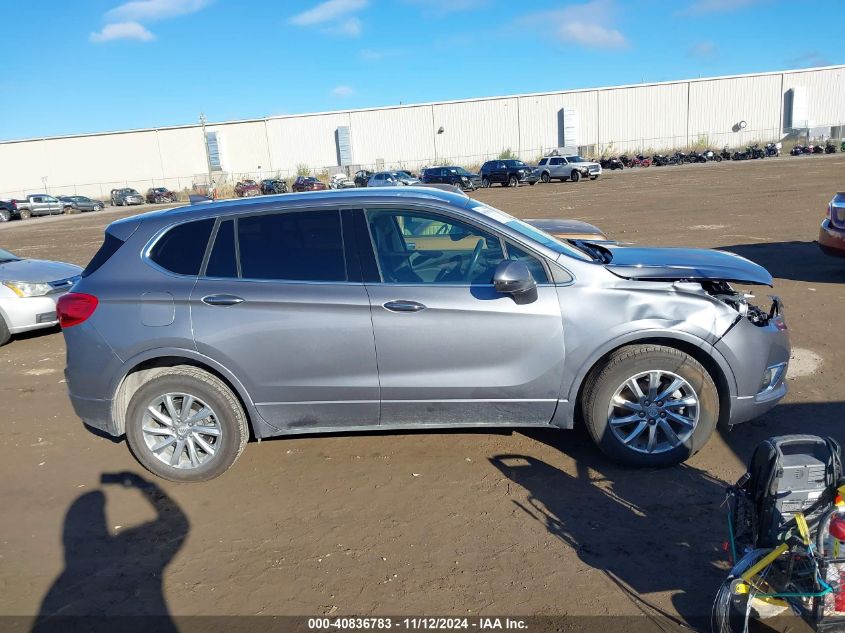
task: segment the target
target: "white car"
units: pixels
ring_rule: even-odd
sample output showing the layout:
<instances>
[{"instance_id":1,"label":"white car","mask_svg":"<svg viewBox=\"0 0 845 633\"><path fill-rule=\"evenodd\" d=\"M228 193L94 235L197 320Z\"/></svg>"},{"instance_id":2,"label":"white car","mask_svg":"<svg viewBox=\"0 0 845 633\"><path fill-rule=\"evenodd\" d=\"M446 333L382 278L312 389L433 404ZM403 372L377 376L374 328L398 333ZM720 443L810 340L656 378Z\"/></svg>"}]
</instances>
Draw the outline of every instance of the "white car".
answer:
<instances>
[{"instance_id":1,"label":"white car","mask_svg":"<svg viewBox=\"0 0 845 633\"><path fill-rule=\"evenodd\" d=\"M562 156L558 155L553 155L542 158L533 173L542 183L547 183L554 179L562 181L569 180L576 182L583 177L595 180L601 175L602 169L599 163L588 161L577 155Z\"/></svg>"},{"instance_id":2,"label":"white car","mask_svg":"<svg viewBox=\"0 0 845 633\"><path fill-rule=\"evenodd\" d=\"M12 335L41 328L48 328L57 325L56 303L58 298L69 290L80 277L82 269L75 265L59 262L20 258L0 248L0 345L6 344Z\"/></svg>"}]
</instances>

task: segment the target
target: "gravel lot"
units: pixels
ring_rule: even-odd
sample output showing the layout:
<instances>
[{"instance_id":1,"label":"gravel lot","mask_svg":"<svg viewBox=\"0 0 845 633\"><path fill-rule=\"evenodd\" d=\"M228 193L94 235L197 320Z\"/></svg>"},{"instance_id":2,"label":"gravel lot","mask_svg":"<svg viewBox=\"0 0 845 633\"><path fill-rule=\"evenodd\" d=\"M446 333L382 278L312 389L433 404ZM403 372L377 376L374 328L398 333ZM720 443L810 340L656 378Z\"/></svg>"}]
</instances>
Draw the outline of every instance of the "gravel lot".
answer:
<instances>
[{"instance_id":1,"label":"gravel lot","mask_svg":"<svg viewBox=\"0 0 845 633\"><path fill-rule=\"evenodd\" d=\"M797 432L832 434L844 442L845 349L834 332L839 315L845 314L845 261L824 257L814 243L827 201L843 184L845 155L658 168L609 173L598 181L483 190L476 197L521 217L569 217L593 222L617 239L646 244L725 248L765 265L776 278L776 291L784 300L795 352L788 399L764 418L720 434L687 465L663 471L630 471L605 462L583 432L446 432L299 437L252 443L230 473L212 482L183 486L157 481L159 492L100 483L102 474L130 471L149 479L123 446L88 433L72 413L63 382L64 344L59 331L23 336L0 349L0 391L4 400L0 448L0 614L32 615L61 608L63 613L156 613L176 615L522 614L663 615L695 623L708 616L714 592L725 572L723 486L740 475L754 445L769 435ZM138 208L0 225L0 246L24 256L86 263L100 244L104 225Z\"/></svg>"}]
</instances>

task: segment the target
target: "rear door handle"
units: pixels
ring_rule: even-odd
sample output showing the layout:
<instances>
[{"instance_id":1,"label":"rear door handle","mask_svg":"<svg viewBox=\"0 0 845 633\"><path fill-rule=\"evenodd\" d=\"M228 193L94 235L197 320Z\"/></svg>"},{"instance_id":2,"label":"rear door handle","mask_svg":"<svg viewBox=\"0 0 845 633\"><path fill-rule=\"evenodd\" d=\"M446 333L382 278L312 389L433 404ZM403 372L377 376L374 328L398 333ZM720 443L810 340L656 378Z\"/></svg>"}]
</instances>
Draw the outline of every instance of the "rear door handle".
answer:
<instances>
[{"instance_id":1,"label":"rear door handle","mask_svg":"<svg viewBox=\"0 0 845 633\"><path fill-rule=\"evenodd\" d=\"M210 306L230 306L239 304L245 301L243 298L237 296L225 294L218 294L203 297L202 302Z\"/></svg>"},{"instance_id":2,"label":"rear door handle","mask_svg":"<svg viewBox=\"0 0 845 633\"><path fill-rule=\"evenodd\" d=\"M418 302L406 300L395 300L383 304L384 308L390 311L397 312L418 312L425 309L426 306Z\"/></svg>"}]
</instances>

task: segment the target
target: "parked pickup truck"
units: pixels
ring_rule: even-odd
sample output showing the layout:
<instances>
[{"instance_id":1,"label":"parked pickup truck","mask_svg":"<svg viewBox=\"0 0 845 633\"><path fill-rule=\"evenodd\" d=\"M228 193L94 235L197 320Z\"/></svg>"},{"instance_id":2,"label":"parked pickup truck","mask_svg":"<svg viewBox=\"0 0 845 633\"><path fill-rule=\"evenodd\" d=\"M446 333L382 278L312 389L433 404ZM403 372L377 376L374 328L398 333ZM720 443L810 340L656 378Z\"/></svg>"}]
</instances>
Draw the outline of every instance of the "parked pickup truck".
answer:
<instances>
[{"instance_id":1,"label":"parked pickup truck","mask_svg":"<svg viewBox=\"0 0 845 633\"><path fill-rule=\"evenodd\" d=\"M0 206L11 214L7 217L1 210L0 213L3 217L0 221L6 221L14 217L18 217L21 219L27 219L33 216L60 214L64 212L65 204L61 201L54 197L46 194L28 194L24 200L18 200L12 199L3 201Z\"/></svg>"}]
</instances>

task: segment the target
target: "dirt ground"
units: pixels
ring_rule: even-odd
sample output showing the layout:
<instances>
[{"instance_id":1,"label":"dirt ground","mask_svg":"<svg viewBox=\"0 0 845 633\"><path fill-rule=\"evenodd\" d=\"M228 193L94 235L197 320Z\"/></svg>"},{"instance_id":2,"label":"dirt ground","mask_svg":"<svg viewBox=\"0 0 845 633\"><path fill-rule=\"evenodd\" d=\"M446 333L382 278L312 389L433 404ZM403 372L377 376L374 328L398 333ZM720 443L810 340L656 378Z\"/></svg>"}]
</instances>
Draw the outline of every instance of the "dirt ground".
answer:
<instances>
[{"instance_id":1,"label":"dirt ground","mask_svg":"<svg viewBox=\"0 0 845 633\"><path fill-rule=\"evenodd\" d=\"M156 480L137 465L123 445L90 434L75 417L64 391L64 342L58 330L17 338L0 350L0 425L0 615L31 615L60 608L63 614L262 615L486 614L661 615L699 624L708 618L714 593L726 570L724 485L740 475L754 445L769 435L797 432L832 434L844 442L845 352L836 326L845 309L845 261L822 256L814 242L828 199L845 185L845 155L615 171L596 181L480 191L477 197L517 216L578 218L597 224L614 238L644 244L725 248L763 264L775 275L796 351L787 399L764 418L721 433L685 466L659 471L628 470L609 464L581 431L380 433L282 439L250 444L236 466L221 479L185 486ZM0 246L24 256L86 263L100 244L105 224L137 210L113 211L0 225ZM101 483L101 476L127 470L155 483L160 489Z\"/></svg>"}]
</instances>

